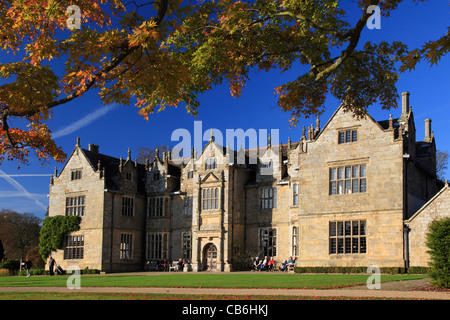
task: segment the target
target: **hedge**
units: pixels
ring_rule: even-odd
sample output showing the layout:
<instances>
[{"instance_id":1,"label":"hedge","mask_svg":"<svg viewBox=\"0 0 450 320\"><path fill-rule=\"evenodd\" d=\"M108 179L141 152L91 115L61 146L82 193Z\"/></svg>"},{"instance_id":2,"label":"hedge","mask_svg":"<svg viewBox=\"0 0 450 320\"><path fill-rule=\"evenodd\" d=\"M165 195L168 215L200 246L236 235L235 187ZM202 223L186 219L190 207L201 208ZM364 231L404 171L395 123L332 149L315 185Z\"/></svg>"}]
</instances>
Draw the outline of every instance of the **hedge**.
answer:
<instances>
[{"instance_id":1,"label":"hedge","mask_svg":"<svg viewBox=\"0 0 450 320\"><path fill-rule=\"evenodd\" d=\"M40 269L31 269L30 272L31 275L49 275L49 271L48 270ZM85 274L99 274L100 272L100 270L96 269L81 269L80 271L82 275ZM19 276L25 276L27 275L26 270L22 270L19 274ZM67 274L67 271L65 271L65 274Z\"/></svg>"},{"instance_id":2,"label":"hedge","mask_svg":"<svg viewBox=\"0 0 450 320\"><path fill-rule=\"evenodd\" d=\"M17 270L20 268L20 261L17 259L4 259L0 264L0 269Z\"/></svg>"},{"instance_id":3,"label":"hedge","mask_svg":"<svg viewBox=\"0 0 450 320\"><path fill-rule=\"evenodd\" d=\"M429 249L427 252L430 256L429 268L429 274L432 280L432 284L441 288L450 288L450 216L439 220L434 220L429 226L429 231L427 235L427 240L426 244Z\"/></svg>"},{"instance_id":4,"label":"hedge","mask_svg":"<svg viewBox=\"0 0 450 320\"><path fill-rule=\"evenodd\" d=\"M367 273L367 267L358 267L295 267L294 270L295 273L327 273L348 274ZM380 270L381 274L406 274L404 273L413 274L425 274L429 271L427 267L411 267L407 269L403 267L381 267Z\"/></svg>"}]
</instances>

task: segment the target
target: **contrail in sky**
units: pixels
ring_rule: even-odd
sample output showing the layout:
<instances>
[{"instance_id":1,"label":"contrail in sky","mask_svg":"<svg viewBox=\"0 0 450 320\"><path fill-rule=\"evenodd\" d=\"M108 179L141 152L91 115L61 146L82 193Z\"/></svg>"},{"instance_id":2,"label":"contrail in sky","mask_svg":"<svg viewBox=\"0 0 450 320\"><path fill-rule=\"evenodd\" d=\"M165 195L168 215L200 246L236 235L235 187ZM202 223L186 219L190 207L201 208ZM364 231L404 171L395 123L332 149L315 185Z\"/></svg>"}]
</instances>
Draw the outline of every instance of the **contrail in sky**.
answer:
<instances>
[{"instance_id":1,"label":"contrail in sky","mask_svg":"<svg viewBox=\"0 0 450 320\"><path fill-rule=\"evenodd\" d=\"M97 119L103 116L109 111L113 110L117 105L118 104L113 104L115 105L107 105L100 108L80 119L71 124L64 128L57 131L52 134L52 138L55 139L68 135L86 126Z\"/></svg>"},{"instance_id":2,"label":"contrail in sky","mask_svg":"<svg viewBox=\"0 0 450 320\"><path fill-rule=\"evenodd\" d=\"M0 174L0 178L9 177L45 177L49 177L52 175L50 174L8 174Z\"/></svg>"},{"instance_id":3,"label":"contrail in sky","mask_svg":"<svg viewBox=\"0 0 450 320\"><path fill-rule=\"evenodd\" d=\"M21 195L25 196L35 201L36 204L40 207L45 210L47 209L47 206L45 205L37 199L34 195L30 193L19 183L9 175L0 169L0 177L4 178L4 179L18 191L19 191Z\"/></svg>"},{"instance_id":4,"label":"contrail in sky","mask_svg":"<svg viewBox=\"0 0 450 320\"><path fill-rule=\"evenodd\" d=\"M113 109L117 107L117 103L112 105L107 105L100 108L67 126L64 128L57 131L52 134L53 139L59 138L70 134L88 125L97 119L103 116ZM10 192L0 195L0 197L17 197L24 196L34 200L36 204L43 209L46 210L47 206L40 202L36 194L32 194L25 189L20 183L16 181L13 177L29 177L52 176L49 174L13 174L7 175L4 171L0 170L0 178L3 178L18 191L16 192Z\"/></svg>"}]
</instances>

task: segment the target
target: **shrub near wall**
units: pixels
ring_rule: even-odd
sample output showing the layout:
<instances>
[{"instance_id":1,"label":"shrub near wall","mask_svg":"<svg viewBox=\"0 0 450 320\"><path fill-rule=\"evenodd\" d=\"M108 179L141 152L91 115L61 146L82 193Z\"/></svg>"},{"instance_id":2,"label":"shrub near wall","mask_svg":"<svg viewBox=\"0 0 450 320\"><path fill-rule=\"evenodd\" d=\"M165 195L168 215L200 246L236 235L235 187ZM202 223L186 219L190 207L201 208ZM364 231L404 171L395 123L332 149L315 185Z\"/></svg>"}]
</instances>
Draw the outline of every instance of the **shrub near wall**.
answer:
<instances>
[{"instance_id":1,"label":"shrub near wall","mask_svg":"<svg viewBox=\"0 0 450 320\"><path fill-rule=\"evenodd\" d=\"M49 271L48 270L40 269L30 269L30 275L34 276L37 275L48 275L49 273ZM26 270L21 270L18 275L21 276L25 276L27 275Z\"/></svg>"},{"instance_id":2,"label":"shrub near wall","mask_svg":"<svg viewBox=\"0 0 450 320\"><path fill-rule=\"evenodd\" d=\"M409 267L407 271L408 274L428 274L429 272L429 268L427 267Z\"/></svg>"},{"instance_id":3,"label":"shrub near wall","mask_svg":"<svg viewBox=\"0 0 450 320\"><path fill-rule=\"evenodd\" d=\"M10 270L6 269L0 268L0 276L9 276L10 274Z\"/></svg>"},{"instance_id":4,"label":"shrub near wall","mask_svg":"<svg viewBox=\"0 0 450 320\"><path fill-rule=\"evenodd\" d=\"M295 273L326 273L349 274L356 274L367 273L368 267L295 267L294 270ZM406 274L404 273L413 274L426 274L429 268L423 267L413 267L408 269L401 267L381 267L380 270L381 274Z\"/></svg>"},{"instance_id":5,"label":"shrub near wall","mask_svg":"<svg viewBox=\"0 0 450 320\"><path fill-rule=\"evenodd\" d=\"M429 226L429 232L427 235L427 246L430 250L428 252L430 256L429 268L429 273L432 279L432 284L441 288L450 288L450 217L433 221Z\"/></svg>"},{"instance_id":6,"label":"shrub near wall","mask_svg":"<svg viewBox=\"0 0 450 320\"><path fill-rule=\"evenodd\" d=\"M31 269L30 272L31 275L49 275L49 271L44 269ZM82 269L80 271L82 275L91 274L99 274L100 272L99 270L95 269ZM26 276L26 270L22 270L19 274L19 276ZM68 275L67 271L65 270L64 274L66 274Z\"/></svg>"},{"instance_id":7,"label":"shrub near wall","mask_svg":"<svg viewBox=\"0 0 450 320\"><path fill-rule=\"evenodd\" d=\"M39 251L41 255L43 260L46 261L51 252L62 248L65 236L70 232L74 231L78 231L80 229L81 217L77 216L54 216L52 217L48 217L43 220L43 225L40 231L40 249Z\"/></svg>"}]
</instances>

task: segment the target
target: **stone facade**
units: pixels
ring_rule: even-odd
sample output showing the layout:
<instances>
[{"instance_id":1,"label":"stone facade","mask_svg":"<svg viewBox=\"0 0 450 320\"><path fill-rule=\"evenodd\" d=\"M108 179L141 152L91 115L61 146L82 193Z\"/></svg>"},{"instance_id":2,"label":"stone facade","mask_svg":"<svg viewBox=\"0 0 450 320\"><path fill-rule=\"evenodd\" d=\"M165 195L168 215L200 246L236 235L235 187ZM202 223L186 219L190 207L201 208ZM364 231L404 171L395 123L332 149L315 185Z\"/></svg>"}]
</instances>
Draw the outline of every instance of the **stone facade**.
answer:
<instances>
[{"instance_id":1,"label":"stone facade","mask_svg":"<svg viewBox=\"0 0 450 320\"><path fill-rule=\"evenodd\" d=\"M269 135L267 147L250 150L233 151L216 143L213 134L198 157L193 150L190 158L177 165L169 153L158 154L143 165L132 161L129 152L126 160L110 157L99 153L98 146L89 145L89 149L81 148L79 141L61 173L56 173L51 182L49 215L80 214L82 218L81 230L69 236L84 240L75 242L68 238L64 249L54 253L55 260L64 267L75 264L81 267L97 268L108 272L142 270L159 259L176 260L183 258L190 262L193 271L213 270L231 271L241 253L249 253L253 256L273 256L278 262L296 255L298 266L355 266L404 267L416 260L425 261L408 245L416 245L415 240L407 241L404 223L443 186L436 178L436 148L430 120L426 120L425 140L416 142L413 114L409 104L409 92L402 96L402 113L399 118L376 122L370 115L358 120L340 106L322 129L318 118L315 126L304 129L300 141L273 145ZM80 204L70 199L84 196Z\"/></svg>"}]
</instances>

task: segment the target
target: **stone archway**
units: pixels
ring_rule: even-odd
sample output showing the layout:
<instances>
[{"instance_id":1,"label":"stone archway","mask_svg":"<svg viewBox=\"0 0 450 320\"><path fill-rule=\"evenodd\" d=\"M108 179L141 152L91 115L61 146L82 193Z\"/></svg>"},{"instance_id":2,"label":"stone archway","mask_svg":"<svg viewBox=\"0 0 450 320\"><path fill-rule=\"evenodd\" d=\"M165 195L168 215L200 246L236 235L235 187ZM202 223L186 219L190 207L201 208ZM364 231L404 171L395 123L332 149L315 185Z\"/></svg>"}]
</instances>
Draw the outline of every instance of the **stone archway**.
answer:
<instances>
[{"instance_id":1,"label":"stone archway","mask_svg":"<svg viewBox=\"0 0 450 320\"><path fill-rule=\"evenodd\" d=\"M209 243L204 246L203 253L202 262L204 269L208 271L217 270L217 259L218 255L217 248L213 243Z\"/></svg>"}]
</instances>

